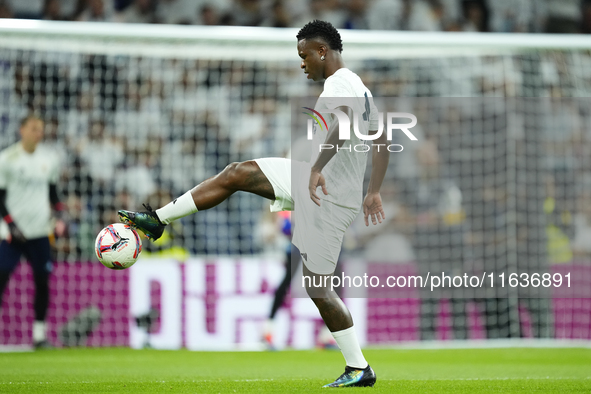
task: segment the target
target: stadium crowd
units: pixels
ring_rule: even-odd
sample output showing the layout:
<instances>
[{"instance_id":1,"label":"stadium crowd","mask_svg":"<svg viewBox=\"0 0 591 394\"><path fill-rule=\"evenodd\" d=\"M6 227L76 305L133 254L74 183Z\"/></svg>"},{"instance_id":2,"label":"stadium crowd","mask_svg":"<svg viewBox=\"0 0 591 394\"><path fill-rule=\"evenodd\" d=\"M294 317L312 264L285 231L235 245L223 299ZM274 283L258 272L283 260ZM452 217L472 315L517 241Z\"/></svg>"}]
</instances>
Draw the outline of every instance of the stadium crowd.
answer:
<instances>
[{"instance_id":1,"label":"stadium crowd","mask_svg":"<svg viewBox=\"0 0 591 394\"><path fill-rule=\"evenodd\" d=\"M585 0L354 0L171 0L0 0L0 17L30 18L35 19L133 23L150 23L290 27L301 27L305 22L315 19L327 20L338 28L357 29L425 31L533 32L564 33L591 33L591 1Z\"/></svg>"}]
</instances>

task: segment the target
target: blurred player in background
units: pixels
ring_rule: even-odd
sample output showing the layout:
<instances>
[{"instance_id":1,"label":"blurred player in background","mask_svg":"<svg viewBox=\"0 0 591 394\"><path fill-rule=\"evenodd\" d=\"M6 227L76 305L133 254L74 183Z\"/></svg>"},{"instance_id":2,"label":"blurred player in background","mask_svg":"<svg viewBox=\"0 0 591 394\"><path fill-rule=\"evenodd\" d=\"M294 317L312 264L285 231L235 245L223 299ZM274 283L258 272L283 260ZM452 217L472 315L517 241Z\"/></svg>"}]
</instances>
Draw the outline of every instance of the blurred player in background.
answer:
<instances>
[{"instance_id":1,"label":"blurred player in background","mask_svg":"<svg viewBox=\"0 0 591 394\"><path fill-rule=\"evenodd\" d=\"M372 172L367 193L363 202L363 180L367 159L367 155L342 149L338 152L334 147L350 147L363 143L356 133L351 133L351 140L339 140L339 123L336 116L326 115L330 125L314 134L313 145L331 144L333 148L320 151L314 149L309 164L281 158L267 158L230 164L219 174L203 182L162 208L145 212L118 211L122 220L143 231L150 238L158 240L167 224L184 216L215 207L237 191L245 191L273 200L271 211L294 210L295 220L293 243L299 250L303 259L303 273L309 280L305 282L306 289L339 346L346 362L345 373L325 387L374 386L376 375L363 356L348 308L330 286L341 248L344 233L363 206L366 225L380 223L385 216L379 191L388 165L389 153L384 149L373 149ZM330 23L316 20L305 25L297 34L297 50L301 60L300 66L309 79L324 81L324 90L316 104L316 111L325 112L339 110L353 120L352 109L357 114L359 131L364 135L376 134L378 130L378 115L371 93L356 74L346 68L341 56L342 44L340 34ZM387 144L386 134L374 138L374 144ZM319 186L323 194L316 194ZM296 187L292 188L292 175Z\"/></svg>"},{"instance_id":2,"label":"blurred player in background","mask_svg":"<svg viewBox=\"0 0 591 394\"><path fill-rule=\"evenodd\" d=\"M268 350L275 350L275 346L273 342L274 321L276 314L283 304L287 296L290 286L292 275L299 263L299 259L295 262L296 266L292 266L292 246L291 242L292 234L291 212L287 211L280 211L276 216L270 212L271 217L277 221L273 224L272 236L276 236L277 232L275 228L277 225L280 229L282 234L288 238L289 242L284 249L284 258L285 274L279 286L275 289L273 301L268 318L264 325L262 337L263 343Z\"/></svg>"},{"instance_id":3,"label":"blurred player in background","mask_svg":"<svg viewBox=\"0 0 591 394\"><path fill-rule=\"evenodd\" d=\"M60 220L54 225L51 219L51 208L61 212L62 207L59 201L56 186L59 173L58 157L46 147L39 145L43 137L44 123L42 119L34 115L30 115L21 121L20 131L21 141L0 152L0 215L3 219L0 225L0 305L2 295L8 283L11 274L24 254L32 267L35 286L33 338L34 347L43 347L48 345L46 337L46 318L49 301L49 278L52 268L49 235L55 231L58 236L64 232L65 224Z\"/></svg>"}]
</instances>

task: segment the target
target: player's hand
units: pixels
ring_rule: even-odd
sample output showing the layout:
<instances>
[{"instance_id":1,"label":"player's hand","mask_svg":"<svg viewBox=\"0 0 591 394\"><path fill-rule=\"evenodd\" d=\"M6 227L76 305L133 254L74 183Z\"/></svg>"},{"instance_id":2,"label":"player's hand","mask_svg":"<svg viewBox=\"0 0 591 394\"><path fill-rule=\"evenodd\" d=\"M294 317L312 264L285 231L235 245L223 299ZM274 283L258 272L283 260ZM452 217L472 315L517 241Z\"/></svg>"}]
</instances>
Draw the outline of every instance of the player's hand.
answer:
<instances>
[{"instance_id":1,"label":"player's hand","mask_svg":"<svg viewBox=\"0 0 591 394\"><path fill-rule=\"evenodd\" d=\"M381 197L379 193L368 193L365 198L363 204L364 218L366 226L369 226L369 219L370 217L373 225L377 225L378 221L380 224L385 218L385 214L383 210Z\"/></svg>"},{"instance_id":2,"label":"player's hand","mask_svg":"<svg viewBox=\"0 0 591 394\"><path fill-rule=\"evenodd\" d=\"M9 226L10 234L10 243L16 242L17 243L23 243L27 242L27 239L21 231L14 222L12 222L7 226Z\"/></svg>"},{"instance_id":3,"label":"player's hand","mask_svg":"<svg viewBox=\"0 0 591 394\"><path fill-rule=\"evenodd\" d=\"M317 194L317 188L321 186L323 194L328 196L328 192L326 188L326 184L324 176L318 171L312 170L311 173L309 183L309 189L310 197L316 205L320 206L320 198Z\"/></svg>"}]
</instances>

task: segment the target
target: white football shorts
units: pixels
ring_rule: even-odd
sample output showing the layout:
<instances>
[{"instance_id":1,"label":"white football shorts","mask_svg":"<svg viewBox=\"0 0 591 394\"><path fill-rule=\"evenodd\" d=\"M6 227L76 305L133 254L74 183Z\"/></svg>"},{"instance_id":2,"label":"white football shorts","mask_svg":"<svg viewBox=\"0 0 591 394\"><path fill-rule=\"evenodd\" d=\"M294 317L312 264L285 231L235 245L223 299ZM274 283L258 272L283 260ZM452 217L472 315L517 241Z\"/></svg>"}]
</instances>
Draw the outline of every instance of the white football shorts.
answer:
<instances>
[{"instance_id":1,"label":"white football shorts","mask_svg":"<svg viewBox=\"0 0 591 394\"><path fill-rule=\"evenodd\" d=\"M335 269L341 249L344 233L361 209L354 209L343 207L325 200L321 200L321 207L317 206L310 198L308 188L311 164L282 158L262 158L255 161L272 185L276 199L271 206L271 212L290 210L295 212L292 216L294 229L292 243L299 249L306 267L313 273L324 275L332 274ZM322 199L322 191L318 190Z\"/></svg>"}]
</instances>

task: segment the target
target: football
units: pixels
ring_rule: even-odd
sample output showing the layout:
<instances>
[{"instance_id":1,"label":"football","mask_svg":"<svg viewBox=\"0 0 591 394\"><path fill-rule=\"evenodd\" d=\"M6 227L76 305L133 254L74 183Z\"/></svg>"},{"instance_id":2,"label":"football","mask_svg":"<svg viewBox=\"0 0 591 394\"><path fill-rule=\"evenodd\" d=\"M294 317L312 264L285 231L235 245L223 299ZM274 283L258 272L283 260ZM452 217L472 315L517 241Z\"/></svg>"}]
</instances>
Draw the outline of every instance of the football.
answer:
<instances>
[{"instance_id":1,"label":"football","mask_svg":"<svg viewBox=\"0 0 591 394\"><path fill-rule=\"evenodd\" d=\"M103 265L109 268L119 270L128 268L136 262L142 250L142 245L140 237L136 230L127 224L119 223L115 223L107 226L100 231L95 242L95 252L98 259Z\"/></svg>"}]
</instances>

